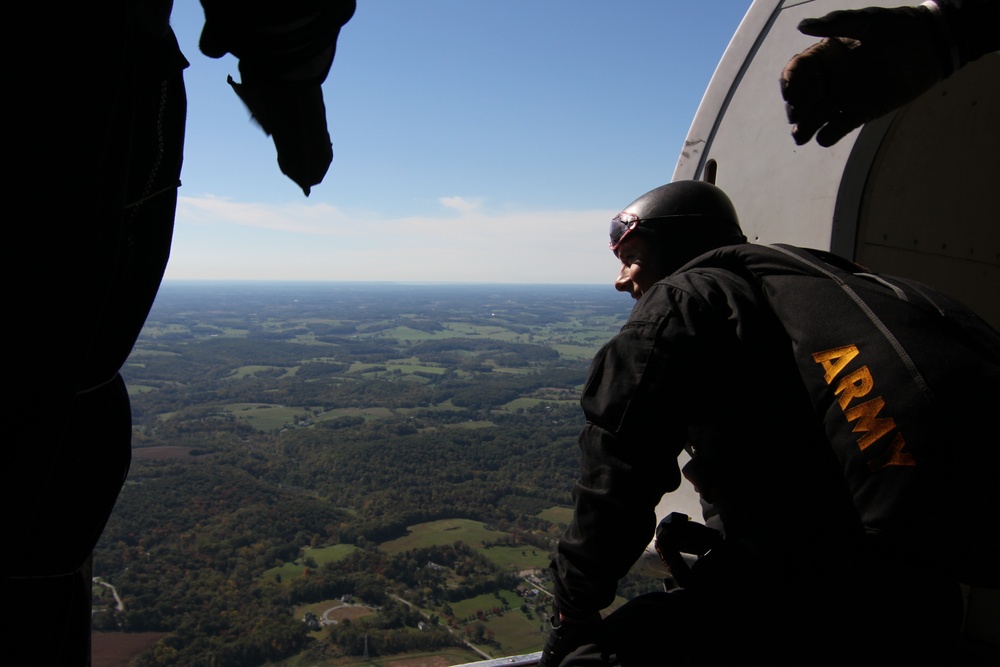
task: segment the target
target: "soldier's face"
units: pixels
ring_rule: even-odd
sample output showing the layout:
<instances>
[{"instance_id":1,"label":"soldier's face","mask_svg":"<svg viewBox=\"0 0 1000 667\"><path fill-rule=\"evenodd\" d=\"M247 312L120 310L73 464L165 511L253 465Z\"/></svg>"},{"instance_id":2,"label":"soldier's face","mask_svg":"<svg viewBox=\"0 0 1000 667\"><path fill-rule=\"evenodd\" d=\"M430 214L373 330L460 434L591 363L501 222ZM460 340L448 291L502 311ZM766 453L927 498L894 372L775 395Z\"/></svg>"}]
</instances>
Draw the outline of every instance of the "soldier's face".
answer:
<instances>
[{"instance_id":1,"label":"soldier's face","mask_svg":"<svg viewBox=\"0 0 1000 667\"><path fill-rule=\"evenodd\" d=\"M618 248L618 256L621 262L619 274L614 284L618 291L627 292L635 299L639 299L652 285L666 276L667 272L662 269L659 259L652 244L640 234L630 234L621 243Z\"/></svg>"}]
</instances>

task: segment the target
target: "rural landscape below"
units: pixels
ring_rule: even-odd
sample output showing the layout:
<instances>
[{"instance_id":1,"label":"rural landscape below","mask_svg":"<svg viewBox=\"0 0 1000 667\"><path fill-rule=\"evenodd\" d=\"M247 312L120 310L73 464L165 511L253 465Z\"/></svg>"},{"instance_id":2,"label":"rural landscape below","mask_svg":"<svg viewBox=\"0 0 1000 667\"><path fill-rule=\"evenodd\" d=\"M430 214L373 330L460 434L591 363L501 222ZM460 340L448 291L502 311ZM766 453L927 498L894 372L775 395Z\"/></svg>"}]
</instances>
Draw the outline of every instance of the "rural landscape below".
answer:
<instances>
[{"instance_id":1,"label":"rural landscape below","mask_svg":"<svg viewBox=\"0 0 1000 667\"><path fill-rule=\"evenodd\" d=\"M557 539L572 516L570 493L578 468L576 437L584 422L578 401L591 358L625 321L632 302L606 286L440 285L335 283L166 283L123 371L130 392L134 420L132 468L94 555L94 667L190 665L222 666L376 664L403 667L439 667L540 650L547 635L551 603L547 568ZM619 601L661 585L653 579L622 580Z\"/></svg>"}]
</instances>

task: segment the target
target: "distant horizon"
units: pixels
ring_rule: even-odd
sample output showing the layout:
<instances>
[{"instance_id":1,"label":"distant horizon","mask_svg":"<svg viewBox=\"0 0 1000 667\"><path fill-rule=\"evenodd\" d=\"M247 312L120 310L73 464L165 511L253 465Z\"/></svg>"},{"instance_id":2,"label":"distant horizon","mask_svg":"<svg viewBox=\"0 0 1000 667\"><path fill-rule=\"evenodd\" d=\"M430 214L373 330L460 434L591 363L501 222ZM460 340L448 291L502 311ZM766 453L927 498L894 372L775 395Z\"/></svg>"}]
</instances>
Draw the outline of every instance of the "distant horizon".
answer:
<instances>
[{"instance_id":1,"label":"distant horizon","mask_svg":"<svg viewBox=\"0 0 1000 667\"><path fill-rule=\"evenodd\" d=\"M358 280L275 278L256 279L242 278L164 278L160 287L171 285L219 284L234 285L262 285L277 284L290 285L294 284L309 285L361 285L384 286L441 286L474 287L505 286L518 287L606 287L611 291L615 291L610 280L606 283L590 282L520 282L498 281L468 281L390 280L382 281Z\"/></svg>"}]
</instances>

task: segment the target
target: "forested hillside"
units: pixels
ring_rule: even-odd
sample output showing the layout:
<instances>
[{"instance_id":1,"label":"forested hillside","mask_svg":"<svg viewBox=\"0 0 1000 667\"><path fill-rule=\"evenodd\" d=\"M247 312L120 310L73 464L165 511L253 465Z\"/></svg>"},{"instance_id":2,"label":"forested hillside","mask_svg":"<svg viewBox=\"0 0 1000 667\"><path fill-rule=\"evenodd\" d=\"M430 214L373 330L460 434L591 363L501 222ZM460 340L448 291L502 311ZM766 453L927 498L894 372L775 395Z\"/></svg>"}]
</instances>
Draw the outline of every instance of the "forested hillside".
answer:
<instances>
[{"instance_id":1,"label":"forested hillside","mask_svg":"<svg viewBox=\"0 0 1000 667\"><path fill-rule=\"evenodd\" d=\"M95 629L110 631L160 631L168 635L140 657L140 665L260 665L297 655L317 665L348 655L459 651L458 662L477 659L463 644L497 655L537 649L543 640L544 581L525 576L540 574L568 515L569 492L577 470L576 436L583 423L577 400L591 356L623 323L629 304L605 287L444 287L373 285L167 285L163 290L125 370L135 416L133 464L125 487L95 553L94 574L118 592L123 604L116 610L104 586L95 587ZM332 609L346 595L367 615L334 623L304 609ZM431 526L421 543L409 527ZM475 600L484 594L495 598L495 605Z\"/></svg>"}]
</instances>

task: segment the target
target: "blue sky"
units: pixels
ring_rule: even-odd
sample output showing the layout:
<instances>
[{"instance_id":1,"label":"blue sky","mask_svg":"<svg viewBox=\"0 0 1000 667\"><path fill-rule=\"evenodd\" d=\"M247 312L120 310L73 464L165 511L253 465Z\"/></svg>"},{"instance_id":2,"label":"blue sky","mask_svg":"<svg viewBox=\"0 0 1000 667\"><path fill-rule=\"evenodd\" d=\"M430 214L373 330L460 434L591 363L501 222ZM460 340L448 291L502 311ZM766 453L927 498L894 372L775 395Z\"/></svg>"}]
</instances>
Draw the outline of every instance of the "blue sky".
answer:
<instances>
[{"instance_id":1,"label":"blue sky","mask_svg":"<svg viewBox=\"0 0 1000 667\"><path fill-rule=\"evenodd\" d=\"M278 170L272 141L256 126L225 80L229 74L240 80L235 58L208 59L196 48L204 15L197 0L176 0L171 22L191 66L185 73L189 103L182 186L167 279L228 279L512 283L610 283L618 268L606 245L607 224L613 215L641 193L670 180L685 135L714 69L751 0L359 0L357 13L341 32L336 59L323 88L335 157L329 173L308 198Z\"/></svg>"}]
</instances>

